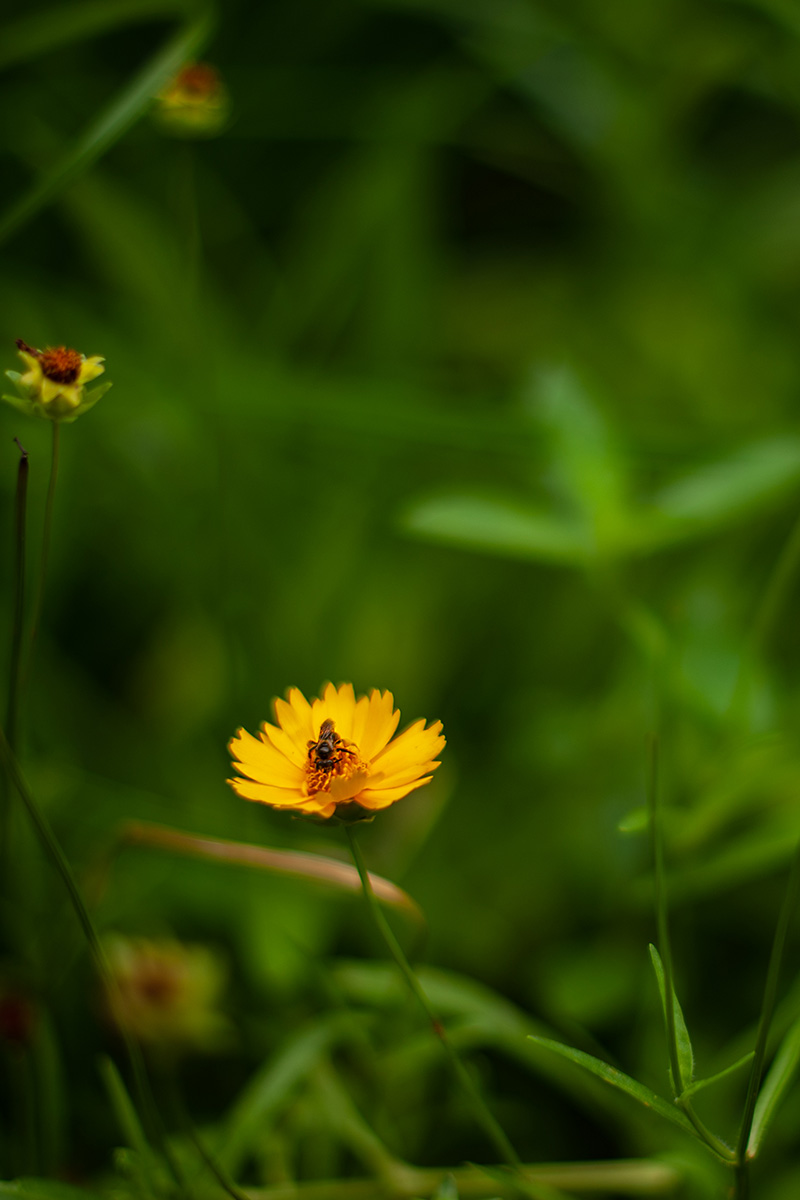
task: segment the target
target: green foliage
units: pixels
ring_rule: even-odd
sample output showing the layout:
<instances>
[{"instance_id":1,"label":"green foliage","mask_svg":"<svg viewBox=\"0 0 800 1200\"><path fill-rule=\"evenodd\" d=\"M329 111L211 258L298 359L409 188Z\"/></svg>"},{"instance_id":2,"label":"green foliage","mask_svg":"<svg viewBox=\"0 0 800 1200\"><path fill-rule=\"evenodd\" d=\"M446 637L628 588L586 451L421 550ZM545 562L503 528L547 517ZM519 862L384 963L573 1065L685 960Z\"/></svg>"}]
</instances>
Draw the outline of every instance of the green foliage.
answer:
<instances>
[{"instance_id":1,"label":"green foliage","mask_svg":"<svg viewBox=\"0 0 800 1200\"><path fill-rule=\"evenodd\" d=\"M442 718L449 744L434 782L381 816L362 835L368 868L397 883L425 909L430 940L399 910L386 915L476 1086L524 1162L537 1165L531 1192L720 1195L731 1180L705 1131L735 1146L745 1106L753 1108L747 1143L766 1200L794 1200L796 1177L798 997L791 912L759 1034L769 956L787 868L800 834L798 563L800 556L800 360L797 353L800 21L793 6L767 0L553 5L542 0L313 0L211 7L188 0L36 1L0 29L4 369L15 367L14 339L104 355L111 392L63 435L44 607L32 657L27 656L46 510L51 428L9 407L0 412L1 661L13 663L15 437L28 453L26 622L15 747L45 850L11 785L0 794L0 1179L1 1198L174 1195L177 1174L198 1197L225 1188L326 1187L328 1197L514 1195L431 1033L355 899L309 882L130 840L130 823L327 858L346 857L342 835L239 801L225 784L230 736L270 716L270 699L295 684L311 696L325 679L392 689L404 720ZM211 946L224 964L226 1044L174 1054L144 1046L157 1122L109 1018L85 939L108 934ZM233 106L221 136L190 144L164 137L151 115L155 95L186 59L203 55L219 67ZM655 922L644 809L648 737L660 744L663 899ZM663 1015L677 1054L676 1104L658 1096L667 1079ZM650 941L660 1003L642 950Z\"/></svg>"}]
</instances>

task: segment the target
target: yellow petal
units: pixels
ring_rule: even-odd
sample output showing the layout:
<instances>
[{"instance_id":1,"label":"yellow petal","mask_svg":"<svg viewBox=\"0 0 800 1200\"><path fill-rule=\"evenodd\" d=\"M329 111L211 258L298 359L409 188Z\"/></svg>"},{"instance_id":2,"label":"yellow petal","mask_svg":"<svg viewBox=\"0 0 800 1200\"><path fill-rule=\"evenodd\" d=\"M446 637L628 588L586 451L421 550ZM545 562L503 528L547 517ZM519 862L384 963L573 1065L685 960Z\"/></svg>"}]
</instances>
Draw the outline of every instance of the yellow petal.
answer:
<instances>
[{"instance_id":1,"label":"yellow petal","mask_svg":"<svg viewBox=\"0 0 800 1200\"><path fill-rule=\"evenodd\" d=\"M348 801L357 795L369 779L369 773L365 770L359 770L349 777L343 776L333 777L330 782L329 795L337 804Z\"/></svg>"},{"instance_id":2,"label":"yellow petal","mask_svg":"<svg viewBox=\"0 0 800 1200\"><path fill-rule=\"evenodd\" d=\"M356 705L353 684L344 684L337 690L332 683L327 683L321 698L314 701L312 707L313 716L314 736L318 736L319 728L325 719L333 720L336 732L347 741L353 740L353 720Z\"/></svg>"},{"instance_id":3,"label":"yellow petal","mask_svg":"<svg viewBox=\"0 0 800 1200\"><path fill-rule=\"evenodd\" d=\"M371 773L370 780L370 788L374 790L386 788L392 788L410 783L422 775L425 775L435 770L442 764L438 761L427 761L429 762L411 764L387 774L381 773L377 774Z\"/></svg>"},{"instance_id":4,"label":"yellow petal","mask_svg":"<svg viewBox=\"0 0 800 1200\"><path fill-rule=\"evenodd\" d=\"M232 740L229 746L230 753L241 761L241 766L236 764L237 768L252 779L278 787L301 788L304 778L304 770L289 759L263 737L255 738L243 729L239 729L237 737Z\"/></svg>"},{"instance_id":5,"label":"yellow petal","mask_svg":"<svg viewBox=\"0 0 800 1200\"><path fill-rule=\"evenodd\" d=\"M371 810L379 810L389 806L418 788L430 782L433 776L429 775L405 785L389 788L366 789L354 798L361 806Z\"/></svg>"},{"instance_id":6,"label":"yellow petal","mask_svg":"<svg viewBox=\"0 0 800 1200\"><path fill-rule=\"evenodd\" d=\"M441 736L442 724L437 722L426 728L424 719L420 719L402 733L371 761L371 768L385 777L395 771L416 763L422 764L434 760L444 747L445 739Z\"/></svg>"},{"instance_id":7,"label":"yellow petal","mask_svg":"<svg viewBox=\"0 0 800 1200\"><path fill-rule=\"evenodd\" d=\"M331 807L331 801L327 793L319 793L315 796L305 797L295 789L271 787L244 779L229 779L228 782L237 793L244 798L269 805L274 808L289 809L315 814Z\"/></svg>"},{"instance_id":8,"label":"yellow petal","mask_svg":"<svg viewBox=\"0 0 800 1200\"><path fill-rule=\"evenodd\" d=\"M292 737L282 728L278 728L265 721L262 725L262 730L274 747L297 767L304 768L307 760L307 750L306 743ZM276 701L276 709L278 703L284 704L283 701Z\"/></svg>"},{"instance_id":9,"label":"yellow petal","mask_svg":"<svg viewBox=\"0 0 800 1200\"><path fill-rule=\"evenodd\" d=\"M273 787L246 779L229 779L228 781L236 793L245 798L278 807L298 807L304 799L298 789Z\"/></svg>"},{"instance_id":10,"label":"yellow petal","mask_svg":"<svg viewBox=\"0 0 800 1200\"><path fill-rule=\"evenodd\" d=\"M353 728L353 738L363 760L369 762L384 748L396 730L400 715L399 710L393 710L394 700L391 692L383 692L373 689L368 697L361 697L356 707Z\"/></svg>"},{"instance_id":11,"label":"yellow petal","mask_svg":"<svg viewBox=\"0 0 800 1200\"><path fill-rule=\"evenodd\" d=\"M93 356L85 359L81 366L78 378L78 384L82 385L93 380L105 371L105 367L101 365L105 360L99 356Z\"/></svg>"},{"instance_id":12,"label":"yellow petal","mask_svg":"<svg viewBox=\"0 0 800 1200\"><path fill-rule=\"evenodd\" d=\"M311 707L299 689L294 688L289 691L288 702L278 698L274 700L274 708L276 717L280 726L299 748L305 752L308 741L315 736L312 720Z\"/></svg>"}]
</instances>

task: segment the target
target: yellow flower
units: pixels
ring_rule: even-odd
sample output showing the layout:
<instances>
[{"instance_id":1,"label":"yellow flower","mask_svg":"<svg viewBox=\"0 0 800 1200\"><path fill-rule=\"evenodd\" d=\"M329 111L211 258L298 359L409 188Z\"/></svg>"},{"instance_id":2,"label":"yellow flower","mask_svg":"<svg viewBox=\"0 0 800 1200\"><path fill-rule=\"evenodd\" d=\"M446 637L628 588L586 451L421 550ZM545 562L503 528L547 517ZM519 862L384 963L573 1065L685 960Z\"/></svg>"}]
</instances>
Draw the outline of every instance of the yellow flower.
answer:
<instances>
[{"instance_id":1,"label":"yellow flower","mask_svg":"<svg viewBox=\"0 0 800 1200\"><path fill-rule=\"evenodd\" d=\"M18 388L20 395L16 397L4 395L3 399L27 415L39 415L51 420L69 423L93 406L110 387L109 382L87 392L84 387L104 372L103 357L95 356L89 358L72 349L62 346L39 351L19 339L15 342L26 370L22 373L6 370L6 375Z\"/></svg>"},{"instance_id":2,"label":"yellow flower","mask_svg":"<svg viewBox=\"0 0 800 1200\"><path fill-rule=\"evenodd\" d=\"M356 700L351 683L336 687L326 684L321 697L309 703L297 688L290 689L287 700L273 700L277 726L265 722L257 739L241 728L229 746L236 770L247 778L228 780L236 792L244 798L301 814L327 818L334 816L347 821L363 819L397 801L432 778L432 773L440 764L435 759L445 746L441 721L426 727L424 718L414 723L392 741L400 716L390 692L374 690Z\"/></svg>"},{"instance_id":3,"label":"yellow flower","mask_svg":"<svg viewBox=\"0 0 800 1200\"><path fill-rule=\"evenodd\" d=\"M229 107L228 95L217 70L208 63L192 63L183 67L158 95L154 114L163 130L176 136L191 137L213 136L220 131L228 117Z\"/></svg>"}]
</instances>

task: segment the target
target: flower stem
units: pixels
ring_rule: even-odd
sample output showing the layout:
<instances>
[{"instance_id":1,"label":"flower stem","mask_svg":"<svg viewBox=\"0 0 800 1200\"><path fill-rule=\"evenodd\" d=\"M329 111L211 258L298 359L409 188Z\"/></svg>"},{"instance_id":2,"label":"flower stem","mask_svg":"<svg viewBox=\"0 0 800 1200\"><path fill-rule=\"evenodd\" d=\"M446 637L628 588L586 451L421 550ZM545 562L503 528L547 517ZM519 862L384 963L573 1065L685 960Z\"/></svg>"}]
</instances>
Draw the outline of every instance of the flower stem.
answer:
<instances>
[{"instance_id":1,"label":"flower stem","mask_svg":"<svg viewBox=\"0 0 800 1200\"><path fill-rule=\"evenodd\" d=\"M181 1191L183 1187L182 1175L166 1143L161 1121L156 1108L140 1047L126 1027L118 985L91 917L84 903L69 863L45 815L34 798L27 785L4 732L0 728L0 760L7 778L22 800L46 853L64 885L98 971L106 990L117 1027L126 1047L136 1090L152 1136L162 1152Z\"/></svg>"},{"instance_id":2,"label":"flower stem","mask_svg":"<svg viewBox=\"0 0 800 1200\"><path fill-rule=\"evenodd\" d=\"M20 452L15 499L14 520L14 599L7 713L6 721L7 737L11 748L16 749L18 730L21 668L24 616L27 494L29 468L28 455L18 439L14 439Z\"/></svg>"},{"instance_id":3,"label":"flower stem","mask_svg":"<svg viewBox=\"0 0 800 1200\"><path fill-rule=\"evenodd\" d=\"M31 673L34 651L42 616L46 587L50 548L55 494L58 475L60 447L60 422L52 421L53 433L50 475L45 507L39 574L36 596L32 619L27 662L22 680L22 688L26 685Z\"/></svg>"},{"instance_id":4,"label":"flower stem","mask_svg":"<svg viewBox=\"0 0 800 1200\"><path fill-rule=\"evenodd\" d=\"M521 1161L504 1131L489 1110L475 1083L450 1040L442 1023L435 1013L417 976L406 957L385 916L375 895L365 863L352 826L346 825L346 832L352 857L360 878L364 895L373 917L392 957L398 966L412 992L429 1020L433 1031L446 1051L455 1074L467 1094L477 1119L505 1162L516 1171L521 1168Z\"/></svg>"},{"instance_id":5,"label":"flower stem","mask_svg":"<svg viewBox=\"0 0 800 1200\"><path fill-rule=\"evenodd\" d=\"M14 600L12 623L9 681L6 722L10 747L16 747L19 713L21 666L24 624L25 562L27 491L29 462L27 453L16 438L15 440L20 452L15 498L14 519L14 556L13 560ZM8 876L11 802L10 791L7 779L4 775L0 789L0 879L6 880Z\"/></svg>"}]
</instances>

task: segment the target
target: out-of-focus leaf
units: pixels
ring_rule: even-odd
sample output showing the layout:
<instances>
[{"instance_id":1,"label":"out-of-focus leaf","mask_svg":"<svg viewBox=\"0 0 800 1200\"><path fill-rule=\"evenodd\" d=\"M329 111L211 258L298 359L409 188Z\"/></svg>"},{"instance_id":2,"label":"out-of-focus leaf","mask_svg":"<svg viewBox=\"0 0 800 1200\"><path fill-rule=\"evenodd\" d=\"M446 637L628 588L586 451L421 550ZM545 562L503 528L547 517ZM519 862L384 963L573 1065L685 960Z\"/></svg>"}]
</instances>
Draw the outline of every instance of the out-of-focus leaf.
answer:
<instances>
[{"instance_id":1,"label":"out-of-focus leaf","mask_svg":"<svg viewBox=\"0 0 800 1200\"><path fill-rule=\"evenodd\" d=\"M652 497L652 509L655 516L672 524L672 531L664 527L661 536L664 541L671 536L685 536L691 527L716 528L745 513L750 513L769 503L800 482L800 440L794 434L764 439L742 448L725 458L706 465L667 486Z\"/></svg>"},{"instance_id":2,"label":"out-of-focus leaf","mask_svg":"<svg viewBox=\"0 0 800 1200\"><path fill-rule=\"evenodd\" d=\"M678 1056L680 1079L672 1082L677 1091L682 1092L692 1083L694 1072L694 1055L688 1030L673 983L672 990L672 1013ZM668 1021L666 979L662 961L656 946L650 943L649 950L660 993L665 1025ZM669 1028L666 1035L670 1037Z\"/></svg>"},{"instance_id":3,"label":"out-of-focus leaf","mask_svg":"<svg viewBox=\"0 0 800 1200\"><path fill-rule=\"evenodd\" d=\"M577 522L526 506L513 500L482 497L467 494L446 496L419 501L407 509L400 523L407 532L426 539L475 550L512 557L558 563L582 563L587 556L588 548L585 531Z\"/></svg>"},{"instance_id":4,"label":"out-of-focus leaf","mask_svg":"<svg viewBox=\"0 0 800 1200\"><path fill-rule=\"evenodd\" d=\"M768 1127L781 1101L794 1080L800 1060L800 1018L792 1026L780 1045L769 1071L762 1085L756 1104L747 1150L747 1156L752 1159L758 1154Z\"/></svg>"},{"instance_id":5,"label":"out-of-focus leaf","mask_svg":"<svg viewBox=\"0 0 800 1200\"><path fill-rule=\"evenodd\" d=\"M624 460L608 422L594 399L571 369L560 366L535 376L526 401L526 408L546 435L551 455L551 471L565 499L583 517L599 549L611 548L622 540L622 532L626 526L626 472Z\"/></svg>"},{"instance_id":6,"label":"out-of-focus leaf","mask_svg":"<svg viewBox=\"0 0 800 1200\"><path fill-rule=\"evenodd\" d=\"M694 1129L686 1116L677 1108L645 1086L619 1070L588 1054L559 1042L529 1034L529 1039L538 1045L560 1055L598 1077L611 1086L622 1091L663 1118L696 1137Z\"/></svg>"},{"instance_id":7,"label":"out-of-focus leaf","mask_svg":"<svg viewBox=\"0 0 800 1200\"><path fill-rule=\"evenodd\" d=\"M350 1030L349 1019L338 1014L333 1019L320 1021L290 1039L281 1052L267 1062L240 1094L224 1121L212 1155L219 1168L235 1177L255 1141L263 1138L270 1121L286 1102L289 1095L323 1058L332 1044Z\"/></svg>"}]
</instances>

